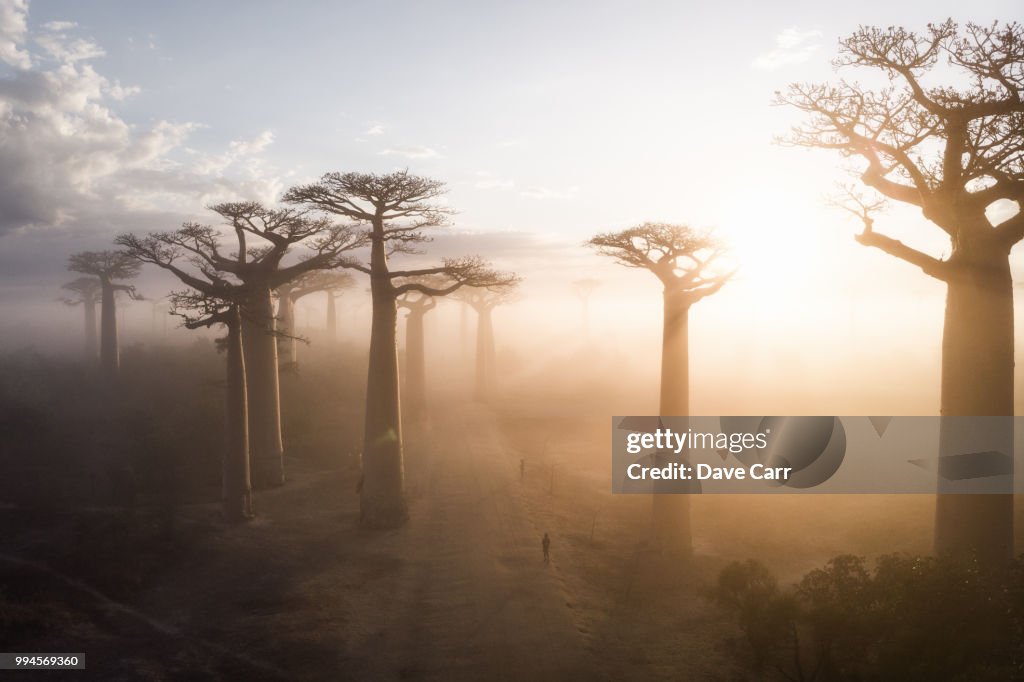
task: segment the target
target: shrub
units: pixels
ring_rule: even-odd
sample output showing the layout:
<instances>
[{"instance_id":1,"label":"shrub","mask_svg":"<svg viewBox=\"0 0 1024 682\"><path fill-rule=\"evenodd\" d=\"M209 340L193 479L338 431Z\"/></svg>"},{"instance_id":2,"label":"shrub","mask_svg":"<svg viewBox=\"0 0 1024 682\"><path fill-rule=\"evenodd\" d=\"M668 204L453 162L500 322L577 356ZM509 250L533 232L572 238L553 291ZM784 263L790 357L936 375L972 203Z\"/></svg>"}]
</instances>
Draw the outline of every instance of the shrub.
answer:
<instances>
[{"instance_id":1,"label":"shrub","mask_svg":"<svg viewBox=\"0 0 1024 682\"><path fill-rule=\"evenodd\" d=\"M833 558L824 567L810 571L794 588L782 591L768 569L754 560L730 564L720 572L715 601L734 612L753 654L753 666L759 673L769 668L785 679L805 681L888 680L997 680L1024 679L1024 556L1004 569L987 569L971 557L921 557L894 555L880 557L871 571L863 558L846 555Z\"/></svg>"}]
</instances>

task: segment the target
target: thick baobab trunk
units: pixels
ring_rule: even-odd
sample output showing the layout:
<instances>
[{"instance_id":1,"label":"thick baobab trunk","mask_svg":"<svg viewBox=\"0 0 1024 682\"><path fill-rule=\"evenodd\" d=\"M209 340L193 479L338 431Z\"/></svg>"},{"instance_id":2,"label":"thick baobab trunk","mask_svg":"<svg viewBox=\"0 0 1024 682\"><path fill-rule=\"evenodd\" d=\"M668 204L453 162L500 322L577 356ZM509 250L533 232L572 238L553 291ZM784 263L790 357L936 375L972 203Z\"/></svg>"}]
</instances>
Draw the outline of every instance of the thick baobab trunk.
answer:
<instances>
[{"instance_id":1,"label":"thick baobab trunk","mask_svg":"<svg viewBox=\"0 0 1024 682\"><path fill-rule=\"evenodd\" d=\"M337 325L336 302L336 298L333 291L327 291L327 301L326 322L327 340L330 345L336 344L337 340Z\"/></svg>"},{"instance_id":2,"label":"thick baobab trunk","mask_svg":"<svg viewBox=\"0 0 1024 682\"><path fill-rule=\"evenodd\" d=\"M425 350L424 327L425 310L411 310L406 317L406 357L405 378L404 413L410 422L417 422L425 416L426 408Z\"/></svg>"},{"instance_id":3,"label":"thick baobab trunk","mask_svg":"<svg viewBox=\"0 0 1024 682\"><path fill-rule=\"evenodd\" d=\"M114 287L108 282L102 283L100 358L102 371L107 377L113 377L119 372L119 356L116 305Z\"/></svg>"},{"instance_id":4,"label":"thick baobab trunk","mask_svg":"<svg viewBox=\"0 0 1024 682\"><path fill-rule=\"evenodd\" d=\"M247 301L242 311L242 330L249 402L249 427L253 482L257 488L278 487L284 483L283 445L281 432L277 345L273 307L270 291L268 287L257 292Z\"/></svg>"},{"instance_id":5,"label":"thick baobab trunk","mask_svg":"<svg viewBox=\"0 0 1024 682\"><path fill-rule=\"evenodd\" d=\"M276 324L280 334L278 338L279 361L295 365L297 361L297 342L294 337L296 324L295 317L295 302L290 294L286 292L280 295L279 300Z\"/></svg>"},{"instance_id":6,"label":"thick baobab trunk","mask_svg":"<svg viewBox=\"0 0 1024 682\"><path fill-rule=\"evenodd\" d=\"M492 397L496 383L496 357L492 315L492 308L484 306L477 308L478 321L476 357L476 376L475 395L476 399L482 402L486 402Z\"/></svg>"},{"instance_id":7,"label":"thick baobab trunk","mask_svg":"<svg viewBox=\"0 0 1024 682\"><path fill-rule=\"evenodd\" d=\"M660 396L660 412L662 416L689 416L688 316L690 303L684 294L666 291L664 297L663 339Z\"/></svg>"},{"instance_id":8,"label":"thick baobab trunk","mask_svg":"<svg viewBox=\"0 0 1024 682\"><path fill-rule=\"evenodd\" d=\"M959 254L950 259L955 271L948 281L942 355L941 411L942 416L1012 416L1014 412L1014 332L1012 282L1006 253L993 248L992 252L970 260ZM982 562L993 564L1010 560L1013 555L1013 505L1012 482L1007 484L1006 494L973 495L942 494L945 480L940 469L935 526L935 545L938 552L974 552ZM949 451L955 448L951 422L943 421L940 433L940 451L943 455L963 453Z\"/></svg>"},{"instance_id":9,"label":"thick baobab trunk","mask_svg":"<svg viewBox=\"0 0 1024 682\"><path fill-rule=\"evenodd\" d=\"M223 460L223 511L225 518L231 521L243 521L253 517L253 513L248 428L248 405L246 375L240 314L235 307L231 313L232 319L228 321L226 420L226 448Z\"/></svg>"},{"instance_id":10,"label":"thick baobab trunk","mask_svg":"<svg viewBox=\"0 0 1024 682\"><path fill-rule=\"evenodd\" d=\"M396 527L408 520L408 511L404 495L404 470L401 425L397 344L397 301L388 274L383 240L378 238L373 241L371 267L372 319L362 465L363 476L360 497L362 523L370 527L383 528Z\"/></svg>"},{"instance_id":11,"label":"thick baobab trunk","mask_svg":"<svg viewBox=\"0 0 1024 682\"><path fill-rule=\"evenodd\" d=\"M661 416L670 417L689 416L688 312L691 303L684 292L678 292L666 289L664 299L663 337L659 412ZM652 496L652 519L656 543L663 552L677 554L689 554L692 550L692 541L690 519L690 498L688 494L664 492ZM679 455L684 459L688 456L685 451Z\"/></svg>"},{"instance_id":12,"label":"thick baobab trunk","mask_svg":"<svg viewBox=\"0 0 1024 682\"><path fill-rule=\"evenodd\" d=\"M94 362L97 355L97 331L96 308L96 302L94 298L90 297L83 301L85 332L85 347L84 351L87 359Z\"/></svg>"}]
</instances>

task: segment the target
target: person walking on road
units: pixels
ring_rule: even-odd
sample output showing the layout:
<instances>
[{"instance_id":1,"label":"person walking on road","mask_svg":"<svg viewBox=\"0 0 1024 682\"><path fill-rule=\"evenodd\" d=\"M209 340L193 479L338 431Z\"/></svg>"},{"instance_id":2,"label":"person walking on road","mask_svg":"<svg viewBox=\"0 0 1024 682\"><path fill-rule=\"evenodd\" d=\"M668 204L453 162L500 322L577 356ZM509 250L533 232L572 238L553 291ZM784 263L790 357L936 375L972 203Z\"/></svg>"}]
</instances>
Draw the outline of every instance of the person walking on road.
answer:
<instances>
[{"instance_id":1,"label":"person walking on road","mask_svg":"<svg viewBox=\"0 0 1024 682\"><path fill-rule=\"evenodd\" d=\"M549 536L546 531L543 537L542 542L543 557L544 563L550 563L550 557L549 553L551 541Z\"/></svg>"}]
</instances>

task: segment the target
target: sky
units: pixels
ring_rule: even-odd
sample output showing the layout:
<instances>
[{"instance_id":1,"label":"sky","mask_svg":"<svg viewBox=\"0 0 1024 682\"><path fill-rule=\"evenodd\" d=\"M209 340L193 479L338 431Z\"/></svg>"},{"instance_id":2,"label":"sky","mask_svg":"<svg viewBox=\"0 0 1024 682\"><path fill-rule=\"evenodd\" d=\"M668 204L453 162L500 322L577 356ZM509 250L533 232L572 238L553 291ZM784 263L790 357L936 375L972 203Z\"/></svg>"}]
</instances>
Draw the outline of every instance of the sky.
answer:
<instances>
[{"instance_id":1,"label":"sky","mask_svg":"<svg viewBox=\"0 0 1024 682\"><path fill-rule=\"evenodd\" d=\"M53 307L68 253L107 247L118 232L173 229L184 220L212 220L203 207L218 200L253 199L273 203L288 186L336 169L383 172L401 168L447 181L456 224L436 242L435 253L478 253L523 275L527 304L540 316L571 299L570 281L593 276L605 282L593 296L609 337L633 327L657 328L659 297L654 277L612 266L581 245L591 235L652 219L717 229L729 244L741 274L709 304L699 304L705 342L744 352L755 342L798 355L800 336L860 334L868 345L899 336L908 349L921 346L911 331L931 325L926 355L938 341L942 288L910 267L853 242L858 225L826 204L825 198L845 176L844 161L831 153L791 149L772 142L800 120L796 112L771 106L772 93L791 82L831 80L836 41L863 23L921 28L929 21L1011 19L1021 8L1012 0L961 2L550 2L173 2L0 0L0 304L4 347L27 343L32 335L57 335L66 312ZM944 237L913 211L894 206L876 226L937 256L943 255ZM36 307L45 303L51 314L40 320Z\"/></svg>"}]
</instances>

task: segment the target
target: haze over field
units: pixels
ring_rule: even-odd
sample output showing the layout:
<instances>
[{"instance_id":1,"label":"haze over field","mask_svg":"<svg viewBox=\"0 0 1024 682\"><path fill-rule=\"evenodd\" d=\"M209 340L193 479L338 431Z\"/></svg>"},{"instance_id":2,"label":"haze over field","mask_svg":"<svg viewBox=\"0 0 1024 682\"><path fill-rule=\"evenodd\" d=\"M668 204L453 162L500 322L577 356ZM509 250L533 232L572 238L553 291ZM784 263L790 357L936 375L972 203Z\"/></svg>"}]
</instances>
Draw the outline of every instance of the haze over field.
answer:
<instances>
[{"instance_id":1,"label":"haze over field","mask_svg":"<svg viewBox=\"0 0 1024 682\"><path fill-rule=\"evenodd\" d=\"M909 6L868 2L841 9L819 3L690 5L676 3L531 5L311 4L298 9L266 4L237 9L188 3L165 7L121 3L10 3L2 16L5 130L2 147L0 282L5 347L64 348L78 320L55 304L49 286L60 276L67 253L104 247L120 231L170 230L187 218L208 221L203 205L240 197L274 202L286 187L337 166L380 172L402 167L449 182L456 237L437 236L435 252L476 252L524 276L525 298L502 316L542 322L519 338L511 321L509 343L528 357L572 329L570 282L585 276L603 281L591 300L594 336L611 348L655 349L658 322L657 286L578 248L591 233L653 218L716 227L730 244L741 274L713 305L697 310L693 344L701 360L695 379L722 377L766 395L800 375L805 390L869 392L849 365L889 366L897 360L919 390L889 408L927 412L938 388L928 370L937 359L942 289L898 262L850 244L859 225L824 201L845 174L832 156L772 145L797 120L793 111L769 106L773 92L791 81L826 79L836 38L860 23L920 25L961 9L956 2ZM896 206L880 220L892 233L939 256L945 246L918 213ZM149 305L124 310L127 344L152 327ZM1012 2L971 6L976 21L1012 16ZM647 352L628 353L631 374L653 372ZM722 412L731 404L697 390L702 412ZM168 283L147 272L139 288L160 293Z\"/></svg>"},{"instance_id":2,"label":"haze over field","mask_svg":"<svg viewBox=\"0 0 1024 682\"><path fill-rule=\"evenodd\" d=\"M849 452L830 415L1012 416L1024 389L1015 361L1024 216L1024 36L1017 0L831 3L535 2L174 2L0 0L0 651L85 651L88 679L326 679L864 680L1017 679L1024 656L1024 517L996 435L969 453L949 420L935 420L938 452L901 453L931 472L922 495L612 495L611 415L772 415L786 436L770 449L773 473L844 461ZM988 495L950 494L960 456L972 456L987 485ZM650 453L651 470L684 471L692 446ZM722 451L722 470L758 463ZM816 424L811 443L797 424Z\"/></svg>"}]
</instances>

